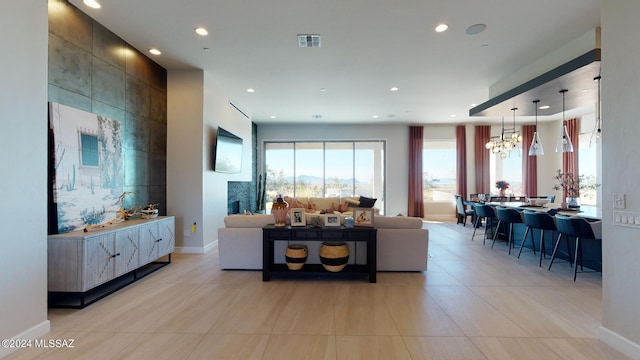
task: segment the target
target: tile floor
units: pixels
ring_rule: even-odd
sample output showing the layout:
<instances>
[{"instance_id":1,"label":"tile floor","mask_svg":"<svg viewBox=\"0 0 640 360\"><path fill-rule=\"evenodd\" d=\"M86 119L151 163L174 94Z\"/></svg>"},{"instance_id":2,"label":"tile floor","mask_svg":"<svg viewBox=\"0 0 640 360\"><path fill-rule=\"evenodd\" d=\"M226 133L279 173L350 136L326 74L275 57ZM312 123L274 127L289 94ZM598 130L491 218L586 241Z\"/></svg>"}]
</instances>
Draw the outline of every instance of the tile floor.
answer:
<instances>
[{"instance_id":1,"label":"tile floor","mask_svg":"<svg viewBox=\"0 0 640 360\"><path fill-rule=\"evenodd\" d=\"M269 282L262 282L260 271L221 271L218 267L218 255L215 249L204 255L174 255L172 264L142 280L82 310L50 309L49 315L53 329L46 339L74 339L74 349L26 349L10 355L9 359L367 359L624 359L622 355L597 340L597 330L601 323L601 273L580 273L574 284L568 263L555 263L551 272L537 266L537 256L525 252L520 259L508 255L504 243L497 244L493 250L478 237L471 242L472 227L448 223L424 223L430 232L428 272L398 273L378 273L378 284L370 284L365 279L323 278L293 279L280 276Z\"/></svg>"}]
</instances>

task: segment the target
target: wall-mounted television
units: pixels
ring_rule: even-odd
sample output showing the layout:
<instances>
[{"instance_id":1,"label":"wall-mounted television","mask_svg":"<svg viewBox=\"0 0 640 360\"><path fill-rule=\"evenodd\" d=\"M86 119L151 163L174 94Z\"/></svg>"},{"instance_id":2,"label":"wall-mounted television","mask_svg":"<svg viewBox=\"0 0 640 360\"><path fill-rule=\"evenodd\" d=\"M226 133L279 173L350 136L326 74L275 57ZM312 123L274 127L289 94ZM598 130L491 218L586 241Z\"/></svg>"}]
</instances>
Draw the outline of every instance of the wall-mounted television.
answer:
<instances>
[{"instance_id":1,"label":"wall-mounted television","mask_svg":"<svg viewBox=\"0 0 640 360\"><path fill-rule=\"evenodd\" d=\"M218 127L214 149L214 172L231 173L241 173L242 158L243 139L222 128Z\"/></svg>"}]
</instances>

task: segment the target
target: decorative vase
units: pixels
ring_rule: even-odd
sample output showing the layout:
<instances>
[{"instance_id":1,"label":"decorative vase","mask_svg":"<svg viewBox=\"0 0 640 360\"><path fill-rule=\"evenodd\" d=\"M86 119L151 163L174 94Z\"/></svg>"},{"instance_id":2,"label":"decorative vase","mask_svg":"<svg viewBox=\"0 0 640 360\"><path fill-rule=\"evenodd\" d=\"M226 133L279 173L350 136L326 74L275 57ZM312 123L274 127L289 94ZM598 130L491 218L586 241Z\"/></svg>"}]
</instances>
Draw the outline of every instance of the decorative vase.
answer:
<instances>
[{"instance_id":1,"label":"decorative vase","mask_svg":"<svg viewBox=\"0 0 640 360\"><path fill-rule=\"evenodd\" d=\"M272 206L271 212L274 218L274 225L279 227L286 226L286 219L288 212L288 203L284 201L284 200L281 194L278 194Z\"/></svg>"},{"instance_id":2,"label":"decorative vase","mask_svg":"<svg viewBox=\"0 0 640 360\"><path fill-rule=\"evenodd\" d=\"M345 228L353 228L355 222L353 217L351 216L347 216L346 218L345 216L344 224Z\"/></svg>"},{"instance_id":3,"label":"decorative vase","mask_svg":"<svg viewBox=\"0 0 640 360\"><path fill-rule=\"evenodd\" d=\"M565 201L566 203L566 207L569 208L580 208L579 198L575 197L566 197Z\"/></svg>"},{"instance_id":4,"label":"decorative vase","mask_svg":"<svg viewBox=\"0 0 640 360\"><path fill-rule=\"evenodd\" d=\"M327 271L334 272L342 271L348 263L349 255L349 249L345 242L339 241L326 241L322 243L319 254L322 265Z\"/></svg>"},{"instance_id":5,"label":"decorative vase","mask_svg":"<svg viewBox=\"0 0 640 360\"><path fill-rule=\"evenodd\" d=\"M308 253L308 249L306 245L298 244L290 244L287 248L285 253L285 257L287 266L290 270L300 270L303 266L307 259Z\"/></svg>"}]
</instances>

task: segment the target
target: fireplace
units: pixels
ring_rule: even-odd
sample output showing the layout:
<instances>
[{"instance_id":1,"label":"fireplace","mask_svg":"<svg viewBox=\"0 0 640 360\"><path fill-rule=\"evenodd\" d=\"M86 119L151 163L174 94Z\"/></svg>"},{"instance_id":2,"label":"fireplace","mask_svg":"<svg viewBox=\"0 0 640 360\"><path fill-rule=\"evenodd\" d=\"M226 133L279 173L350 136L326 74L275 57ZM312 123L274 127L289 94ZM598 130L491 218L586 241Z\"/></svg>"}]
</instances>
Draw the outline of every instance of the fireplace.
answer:
<instances>
[{"instance_id":1,"label":"fireplace","mask_svg":"<svg viewBox=\"0 0 640 360\"><path fill-rule=\"evenodd\" d=\"M238 200L234 201L229 201L228 204L228 215L237 214L241 213L240 212L240 201Z\"/></svg>"},{"instance_id":2,"label":"fireplace","mask_svg":"<svg viewBox=\"0 0 640 360\"><path fill-rule=\"evenodd\" d=\"M228 202L228 214L235 214L244 213L245 211L249 211L253 212L255 208L251 205L255 203L253 187L251 182L242 182L230 181L228 185L227 204Z\"/></svg>"}]
</instances>

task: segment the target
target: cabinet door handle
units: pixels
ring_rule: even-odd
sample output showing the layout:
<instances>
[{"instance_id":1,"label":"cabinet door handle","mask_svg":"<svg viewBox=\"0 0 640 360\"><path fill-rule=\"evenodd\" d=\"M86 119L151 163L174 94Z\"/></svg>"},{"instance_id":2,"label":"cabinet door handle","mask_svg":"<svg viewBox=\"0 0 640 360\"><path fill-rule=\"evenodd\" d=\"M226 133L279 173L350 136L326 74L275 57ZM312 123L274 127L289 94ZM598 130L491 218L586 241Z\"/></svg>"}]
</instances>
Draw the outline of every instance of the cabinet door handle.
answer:
<instances>
[{"instance_id":1,"label":"cabinet door handle","mask_svg":"<svg viewBox=\"0 0 640 360\"><path fill-rule=\"evenodd\" d=\"M114 258L121 255L121 253L115 253L117 254L110 256L113 258Z\"/></svg>"},{"instance_id":2,"label":"cabinet door handle","mask_svg":"<svg viewBox=\"0 0 640 360\"><path fill-rule=\"evenodd\" d=\"M162 241L162 238L159 238L159 239L155 241L158 242Z\"/></svg>"}]
</instances>

